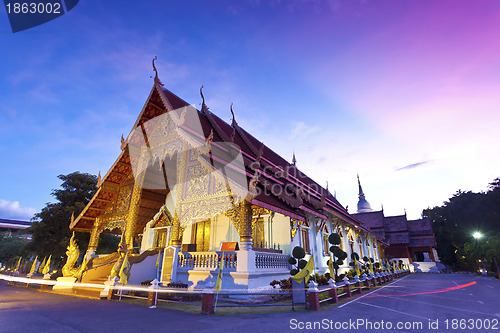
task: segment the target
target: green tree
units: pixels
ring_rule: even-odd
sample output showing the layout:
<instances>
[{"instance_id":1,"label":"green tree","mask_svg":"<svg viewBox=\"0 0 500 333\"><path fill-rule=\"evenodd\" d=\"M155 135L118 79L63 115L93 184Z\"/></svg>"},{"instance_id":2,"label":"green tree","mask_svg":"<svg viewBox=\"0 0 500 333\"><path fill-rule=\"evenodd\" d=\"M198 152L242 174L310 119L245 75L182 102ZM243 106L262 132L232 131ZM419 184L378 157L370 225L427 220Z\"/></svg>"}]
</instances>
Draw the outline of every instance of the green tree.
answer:
<instances>
[{"instance_id":1,"label":"green tree","mask_svg":"<svg viewBox=\"0 0 500 333\"><path fill-rule=\"evenodd\" d=\"M424 210L423 216L427 216L431 219L437 244L437 249L440 259L444 263L460 269L471 270L477 269L477 259L486 260L490 271L497 270L495 262L498 260L500 239L500 196L500 178L496 178L488 187L488 191L476 193L469 191L465 192L460 190L441 206L430 209ZM473 239L472 234L476 231L480 232L485 236L480 241Z\"/></svg>"},{"instance_id":2,"label":"green tree","mask_svg":"<svg viewBox=\"0 0 500 333\"><path fill-rule=\"evenodd\" d=\"M26 239L17 237L9 237L4 234L0 234L0 262L4 264L17 258L21 256L25 257L29 255L25 248L28 242Z\"/></svg>"},{"instance_id":3,"label":"green tree","mask_svg":"<svg viewBox=\"0 0 500 333\"><path fill-rule=\"evenodd\" d=\"M58 178L62 181L61 188L53 190L52 195L58 200L54 203L48 203L39 213L35 214L32 226L28 229L32 234L32 242L28 244L27 249L40 256L46 256L51 255L55 258L63 259L71 236L71 232L69 228L72 214L77 217L91 199L97 190L97 176L86 173L74 172L66 175L59 175ZM101 235L99 247L115 251L120 239L110 235ZM82 253L88 244L90 233L76 233L75 237Z\"/></svg>"}]
</instances>

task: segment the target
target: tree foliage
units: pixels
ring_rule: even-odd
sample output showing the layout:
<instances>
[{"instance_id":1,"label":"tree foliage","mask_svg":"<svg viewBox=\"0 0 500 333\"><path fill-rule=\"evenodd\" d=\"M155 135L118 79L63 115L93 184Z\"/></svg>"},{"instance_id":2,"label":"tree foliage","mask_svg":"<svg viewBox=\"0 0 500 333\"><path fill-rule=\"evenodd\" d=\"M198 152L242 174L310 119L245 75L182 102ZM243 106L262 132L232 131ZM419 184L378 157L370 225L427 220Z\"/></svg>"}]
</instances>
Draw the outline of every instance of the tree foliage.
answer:
<instances>
[{"instance_id":1,"label":"tree foliage","mask_svg":"<svg viewBox=\"0 0 500 333\"><path fill-rule=\"evenodd\" d=\"M32 226L28 229L32 234L32 242L28 244L27 249L40 256L46 256L51 255L55 258L64 258L71 234L69 227L72 214L77 217L91 199L97 190L97 176L86 173L74 172L66 175L59 175L58 178L62 181L61 188L53 190L52 195L58 200L54 203L48 203L39 213L35 214ZM100 248L105 248L110 247L114 252L118 242L112 235L101 235ZM89 239L89 233L76 233L75 237L81 250L86 249Z\"/></svg>"},{"instance_id":2,"label":"tree foliage","mask_svg":"<svg viewBox=\"0 0 500 333\"><path fill-rule=\"evenodd\" d=\"M330 247L330 251L332 255L332 267L334 271L335 276L331 276L330 272L326 273L327 279L331 278L338 282L341 279L338 274L338 271L343 262L347 257L347 253L345 252L338 246L341 242L341 238L339 234L334 232L329 235L328 240L331 245ZM328 265L330 265L330 258L328 261Z\"/></svg>"},{"instance_id":3,"label":"tree foliage","mask_svg":"<svg viewBox=\"0 0 500 333\"><path fill-rule=\"evenodd\" d=\"M0 234L0 263L6 264L9 260L10 261L22 256L25 257L29 254L25 249L25 247L28 242L25 238L13 237L6 236L6 234Z\"/></svg>"},{"instance_id":4,"label":"tree foliage","mask_svg":"<svg viewBox=\"0 0 500 333\"><path fill-rule=\"evenodd\" d=\"M296 265L295 268L291 269L290 274L293 276L297 274L302 269L306 266L308 262L307 261L303 259L301 259L305 257L305 251L302 247L298 246L296 246L292 251L292 255L289 259L288 262L292 265Z\"/></svg>"},{"instance_id":5,"label":"tree foliage","mask_svg":"<svg viewBox=\"0 0 500 333\"><path fill-rule=\"evenodd\" d=\"M436 240L439 257L442 262L458 269L477 270L476 260L480 259L487 260L490 272L496 270L495 260L500 259L500 178L496 178L493 182L489 184L488 191L476 193L470 191L466 192L459 190L447 201L441 206L427 209L423 211L423 216L427 216L431 219ZM477 231L484 236L476 241L471 234Z\"/></svg>"}]
</instances>

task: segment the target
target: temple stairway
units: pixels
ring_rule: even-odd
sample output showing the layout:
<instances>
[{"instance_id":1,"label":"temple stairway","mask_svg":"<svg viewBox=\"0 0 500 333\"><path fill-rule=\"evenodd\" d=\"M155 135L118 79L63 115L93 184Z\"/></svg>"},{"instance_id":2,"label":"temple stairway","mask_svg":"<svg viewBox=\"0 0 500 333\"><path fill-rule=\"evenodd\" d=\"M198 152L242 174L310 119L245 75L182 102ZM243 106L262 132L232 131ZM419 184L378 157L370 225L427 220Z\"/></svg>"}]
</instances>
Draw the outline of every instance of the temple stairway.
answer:
<instances>
[{"instance_id":1,"label":"temple stairway","mask_svg":"<svg viewBox=\"0 0 500 333\"><path fill-rule=\"evenodd\" d=\"M102 255L97 258L94 258L89 264L83 275L82 279L82 283L97 284L103 285L108 278L110 274L113 267L119 258L119 254L116 252L109 255Z\"/></svg>"},{"instance_id":2,"label":"temple stairway","mask_svg":"<svg viewBox=\"0 0 500 333\"><path fill-rule=\"evenodd\" d=\"M92 260L85 271L82 278L81 285L75 285L72 289L53 291L54 293L64 294L87 298L100 299L100 292L105 288L104 283L107 281L112 269L119 257L118 251L109 255L102 255ZM157 272L156 265L158 252L155 250L153 251L146 251L139 255L133 257L129 257L129 262L132 267L129 280L129 284L138 284L146 279L155 279ZM91 286L84 284L92 284Z\"/></svg>"}]
</instances>

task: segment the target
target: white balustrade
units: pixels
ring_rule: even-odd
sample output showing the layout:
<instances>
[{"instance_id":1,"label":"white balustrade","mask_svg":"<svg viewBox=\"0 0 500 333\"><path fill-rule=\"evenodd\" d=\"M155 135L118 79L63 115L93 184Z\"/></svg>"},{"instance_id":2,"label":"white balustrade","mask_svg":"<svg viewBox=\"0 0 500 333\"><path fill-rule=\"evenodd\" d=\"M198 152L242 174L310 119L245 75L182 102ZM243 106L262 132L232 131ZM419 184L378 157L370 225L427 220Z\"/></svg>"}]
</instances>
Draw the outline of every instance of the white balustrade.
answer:
<instances>
[{"instance_id":1,"label":"white balustrade","mask_svg":"<svg viewBox=\"0 0 500 333\"><path fill-rule=\"evenodd\" d=\"M223 254L224 256L224 268L236 268L237 262L237 256L236 252L232 251L212 251L208 252L180 252L178 260L178 267L189 268L209 268L214 269L218 268Z\"/></svg>"},{"instance_id":2,"label":"white balustrade","mask_svg":"<svg viewBox=\"0 0 500 333\"><path fill-rule=\"evenodd\" d=\"M256 269L278 268L285 269L289 269L290 267L288 260L291 255L285 254L272 253L262 252L255 252L255 265Z\"/></svg>"}]
</instances>

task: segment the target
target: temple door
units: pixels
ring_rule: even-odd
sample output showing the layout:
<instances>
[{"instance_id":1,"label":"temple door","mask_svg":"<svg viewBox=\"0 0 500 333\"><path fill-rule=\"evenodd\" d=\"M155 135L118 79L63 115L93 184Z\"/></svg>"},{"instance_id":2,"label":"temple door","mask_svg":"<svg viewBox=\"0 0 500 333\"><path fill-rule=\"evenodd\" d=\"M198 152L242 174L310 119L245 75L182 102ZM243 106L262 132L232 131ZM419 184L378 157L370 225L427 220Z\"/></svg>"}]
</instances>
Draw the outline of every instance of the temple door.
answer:
<instances>
[{"instance_id":1,"label":"temple door","mask_svg":"<svg viewBox=\"0 0 500 333\"><path fill-rule=\"evenodd\" d=\"M253 231L253 239L254 247L264 248L266 247L265 238L264 220L263 218L259 218L259 220L255 223Z\"/></svg>"},{"instance_id":2,"label":"temple door","mask_svg":"<svg viewBox=\"0 0 500 333\"><path fill-rule=\"evenodd\" d=\"M196 251L198 252L209 251L210 243L210 220L206 220L193 225L192 236L192 244L196 244Z\"/></svg>"}]
</instances>

